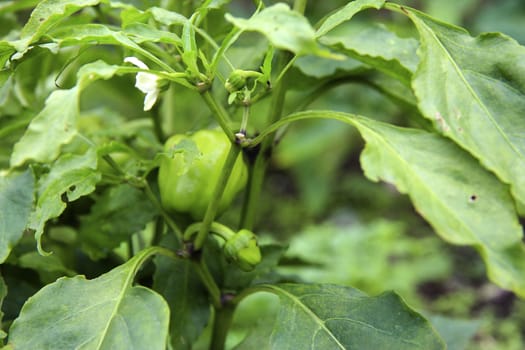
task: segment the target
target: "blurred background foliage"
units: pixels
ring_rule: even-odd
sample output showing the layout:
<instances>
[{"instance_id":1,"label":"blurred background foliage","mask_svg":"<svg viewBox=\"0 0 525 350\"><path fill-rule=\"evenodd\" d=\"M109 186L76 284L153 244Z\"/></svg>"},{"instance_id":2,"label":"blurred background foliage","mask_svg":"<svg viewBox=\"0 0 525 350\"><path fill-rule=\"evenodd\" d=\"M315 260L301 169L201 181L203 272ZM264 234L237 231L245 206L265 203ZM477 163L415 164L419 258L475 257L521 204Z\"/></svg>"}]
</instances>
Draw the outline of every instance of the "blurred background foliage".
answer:
<instances>
[{"instance_id":1,"label":"blurred background foliage","mask_svg":"<svg viewBox=\"0 0 525 350\"><path fill-rule=\"evenodd\" d=\"M525 348L525 302L487 281L482 261L472 248L450 246L440 240L414 210L409 200L387 184L371 182L364 177L358 159L364 143L356 131L335 121L310 121L297 124L282 132L264 188L259 217L258 230L266 240L289 243L289 248L279 272L293 280L351 285L373 295L392 289L397 291L410 305L427 314L438 329L453 327L458 334L449 343L451 349L500 349L519 350ZM330 109L364 115L399 125L425 127L425 121L414 111L412 96L383 96L380 85L392 82L380 75L372 77L376 85L362 79L361 73L368 74L365 67L351 59L341 62L305 57L297 61L291 73L286 108ZM76 72L84 64L99 59L118 65L126 54L110 46L100 45L85 48L69 47L56 54L44 49L33 49L10 77L0 71L0 168L7 168L14 141L21 137L29 121L43 107L48 94L57 88L68 88L74 85ZM82 96L79 126L81 133L94 142L101 143L117 140L129 146L136 153L121 160L127 169L139 168L140 159L152 157L159 145L148 114L142 111L142 94L134 88L134 76L129 75L98 82L89 87ZM408 0L401 3L418 8L444 21L465 27L474 35L488 31L501 31L525 45L525 2L521 0ZM75 238L78 233L60 225L79 213L86 214L91 204L87 198L68 209L49 233L48 243L62 260L50 263L47 274L38 276L31 270L31 266L42 266L38 257L30 254L35 247L31 237L17 248L18 256L24 256L24 261L4 267L3 273L9 286L9 274L25 273L27 282L18 284L8 295L3 307L6 319L14 319L22 302L39 288L35 280L46 281L76 272L65 267L72 255L59 244ZM165 135L210 127L210 113L196 93L173 85L164 93L161 105L152 111L154 117L162 118ZM229 341L234 345L248 330L251 321L270 324L276 300L260 295L247 300L236 317L233 337ZM377 23L406 38L418 38L407 19L385 11L365 11L337 30L341 33L350 33L363 24ZM266 42L257 34L243 34L238 43L226 53L235 66L246 69L257 69L266 49ZM14 38L38 0L0 2L0 37ZM328 1L309 1L306 14L312 24L348 1L332 0ZM268 106L268 100L262 100L252 112L249 132L255 133L262 127ZM105 20L117 21L94 8L82 12L69 19L77 23ZM254 10L252 1L232 1L231 12L247 16ZM316 88L323 84L325 77L340 76L341 80L326 93L317 95ZM226 32L221 11L212 15L217 23L212 33L219 41ZM124 1L140 8L168 5L168 0ZM222 217L223 222L236 222L238 213L234 208ZM97 262L101 272L118 262L106 259ZM89 276L98 274L97 265L90 270L75 269ZM230 111L240 119L240 111L230 106Z\"/></svg>"}]
</instances>

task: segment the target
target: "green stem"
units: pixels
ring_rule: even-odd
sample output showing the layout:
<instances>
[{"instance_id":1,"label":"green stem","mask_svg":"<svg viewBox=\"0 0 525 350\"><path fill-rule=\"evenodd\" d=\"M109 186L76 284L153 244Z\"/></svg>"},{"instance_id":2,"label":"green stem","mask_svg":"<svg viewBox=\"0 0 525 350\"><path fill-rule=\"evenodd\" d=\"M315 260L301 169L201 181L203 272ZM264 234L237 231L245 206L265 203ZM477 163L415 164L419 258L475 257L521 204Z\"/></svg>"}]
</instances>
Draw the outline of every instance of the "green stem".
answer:
<instances>
[{"instance_id":1,"label":"green stem","mask_svg":"<svg viewBox=\"0 0 525 350\"><path fill-rule=\"evenodd\" d=\"M245 200L241 216L241 228L252 230L255 224L258 202L259 202L266 171L270 158L274 140L274 136L270 136L265 139L260 148L255 162L251 168ZM282 116L287 85L284 78L294 57L289 52L281 52L279 56L277 66L281 72L276 82L277 85L274 92L268 119L268 124L272 124L278 121ZM295 0L293 9L299 13L304 14L308 0Z\"/></svg>"},{"instance_id":2,"label":"green stem","mask_svg":"<svg viewBox=\"0 0 525 350\"><path fill-rule=\"evenodd\" d=\"M106 154L101 157L117 172L118 175L123 176L125 175L125 173L122 169L114 160L109 154Z\"/></svg>"},{"instance_id":3,"label":"green stem","mask_svg":"<svg viewBox=\"0 0 525 350\"><path fill-rule=\"evenodd\" d=\"M304 14L308 0L295 0L294 3L293 10L302 14Z\"/></svg>"},{"instance_id":4,"label":"green stem","mask_svg":"<svg viewBox=\"0 0 525 350\"><path fill-rule=\"evenodd\" d=\"M215 308L221 307L221 292L209 270L204 262L202 258L198 261L192 261L194 267L201 280L207 289L212 299L212 302Z\"/></svg>"},{"instance_id":5,"label":"green stem","mask_svg":"<svg viewBox=\"0 0 525 350\"><path fill-rule=\"evenodd\" d=\"M235 232L228 227L224 225L217 222L213 222L210 226L209 231L216 234L220 237L225 241L226 241L235 235ZM184 233L184 241L191 241L193 235L199 232L203 224L202 222L194 223L187 227Z\"/></svg>"},{"instance_id":6,"label":"green stem","mask_svg":"<svg viewBox=\"0 0 525 350\"><path fill-rule=\"evenodd\" d=\"M204 99L206 103L213 113L215 118L225 133L230 140L230 141L235 142L236 138L233 132L229 126L230 119L227 113L220 103L219 105L209 90L207 90L200 94Z\"/></svg>"},{"instance_id":7,"label":"green stem","mask_svg":"<svg viewBox=\"0 0 525 350\"><path fill-rule=\"evenodd\" d=\"M230 176L241 149L240 144L232 143L221 173L214 190L213 196L208 206L201 226L194 243L194 248L197 250L201 249L210 230L210 228L215 218L219 205L219 203Z\"/></svg>"},{"instance_id":8,"label":"green stem","mask_svg":"<svg viewBox=\"0 0 525 350\"><path fill-rule=\"evenodd\" d=\"M231 304L228 304L223 307L219 308L215 308L215 314L213 327L212 334L212 338L210 348L212 350L223 350L225 346L227 335L232 322L235 309L235 305Z\"/></svg>"},{"instance_id":9,"label":"green stem","mask_svg":"<svg viewBox=\"0 0 525 350\"><path fill-rule=\"evenodd\" d=\"M153 108L151 115L152 115L153 127L155 135L160 143L164 143L165 139L165 136L162 127L162 120L158 105Z\"/></svg>"},{"instance_id":10,"label":"green stem","mask_svg":"<svg viewBox=\"0 0 525 350\"><path fill-rule=\"evenodd\" d=\"M127 241L127 242L128 260L132 258L135 254L134 248L133 245L133 241L132 236L130 236Z\"/></svg>"},{"instance_id":11,"label":"green stem","mask_svg":"<svg viewBox=\"0 0 525 350\"><path fill-rule=\"evenodd\" d=\"M252 230L255 224L257 209L258 204L265 176L266 169L269 162L274 136L266 138L262 144L254 164L251 169L241 220L241 228ZM285 79L281 79L275 88L268 119L268 124L273 124L281 118L285 99L286 89ZM280 53L278 66L283 69L291 59L291 54L283 52Z\"/></svg>"},{"instance_id":12,"label":"green stem","mask_svg":"<svg viewBox=\"0 0 525 350\"><path fill-rule=\"evenodd\" d=\"M181 243L183 238L183 233L169 215L164 209L151 189L148 182L144 179L143 189L145 193L148 198L155 206L158 209L166 223L175 234Z\"/></svg>"},{"instance_id":13,"label":"green stem","mask_svg":"<svg viewBox=\"0 0 525 350\"><path fill-rule=\"evenodd\" d=\"M152 239L151 244L153 246L159 245L159 244L162 239L162 238L164 231L164 225L163 218L161 217L157 217L155 224L154 231L154 235Z\"/></svg>"}]
</instances>

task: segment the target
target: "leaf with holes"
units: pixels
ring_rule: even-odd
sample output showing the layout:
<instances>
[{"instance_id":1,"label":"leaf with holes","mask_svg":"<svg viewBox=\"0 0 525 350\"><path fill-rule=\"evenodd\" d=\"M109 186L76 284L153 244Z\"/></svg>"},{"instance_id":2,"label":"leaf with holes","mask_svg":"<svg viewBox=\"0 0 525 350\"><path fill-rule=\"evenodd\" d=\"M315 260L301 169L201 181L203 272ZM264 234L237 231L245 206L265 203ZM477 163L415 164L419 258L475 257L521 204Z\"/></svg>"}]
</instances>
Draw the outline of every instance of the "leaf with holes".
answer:
<instances>
[{"instance_id":1,"label":"leaf with holes","mask_svg":"<svg viewBox=\"0 0 525 350\"><path fill-rule=\"evenodd\" d=\"M49 173L39 179L37 186L37 199L36 206L31 214L30 219L29 228L35 231L35 236L37 240L39 251L43 253L41 245L41 237L43 233L45 224L49 219L57 217L65 210L67 203L75 200L94 191L96 185L102 176L96 171L97 163L97 156L95 151L90 151L83 155L78 155L66 154L58 159Z\"/></svg>"},{"instance_id":2,"label":"leaf with holes","mask_svg":"<svg viewBox=\"0 0 525 350\"><path fill-rule=\"evenodd\" d=\"M307 111L294 114L280 120L262 134L272 132L280 126L299 120L312 118L335 119L355 126L366 141L366 146L361 155L361 164L367 177L375 182L381 180L393 184L401 192L409 195L416 209L432 226L443 239L454 244L463 245L472 245L479 250L487 265L489 277L496 283L521 295L525 295L525 277L522 272L525 268L525 249L521 241L523 233L512 198L506 185L502 183L491 173L484 168L471 156L451 141L436 134L416 129L398 127L355 115L330 111Z\"/></svg>"},{"instance_id":3,"label":"leaf with holes","mask_svg":"<svg viewBox=\"0 0 525 350\"><path fill-rule=\"evenodd\" d=\"M420 35L421 46L419 50L420 62L413 81L413 88L418 99L418 106L425 117L434 121L437 129L460 145L481 161L483 165L498 175L501 180L510 184L513 195L521 204L525 204L525 133L525 48L512 39L500 33L488 33L475 37L470 36L466 30L443 23L415 10L405 9L405 12L414 23Z\"/></svg>"}]
</instances>

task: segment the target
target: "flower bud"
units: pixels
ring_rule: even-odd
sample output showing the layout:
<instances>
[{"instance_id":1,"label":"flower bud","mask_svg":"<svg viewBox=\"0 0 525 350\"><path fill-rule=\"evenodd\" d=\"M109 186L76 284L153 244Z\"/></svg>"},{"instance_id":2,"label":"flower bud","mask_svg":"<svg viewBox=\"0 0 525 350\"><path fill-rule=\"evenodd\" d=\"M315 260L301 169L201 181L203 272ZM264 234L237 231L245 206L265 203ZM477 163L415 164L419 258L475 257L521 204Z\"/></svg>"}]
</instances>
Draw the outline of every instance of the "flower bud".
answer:
<instances>
[{"instance_id":1,"label":"flower bud","mask_svg":"<svg viewBox=\"0 0 525 350\"><path fill-rule=\"evenodd\" d=\"M241 70L234 70L230 75L228 79L226 80L225 85L226 90L231 93L241 90L246 84L246 75L245 71Z\"/></svg>"},{"instance_id":2,"label":"flower bud","mask_svg":"<svg viewBox=\"0 0 525 350\"><path fill-rule=\"evenodd\" d=\"M244 271L252 271L261 260L261 253L257 243L256 235L252 232L243 228L227 241L224 246L224 253L227 260L235 264Z\"/></svg>"}]
</instances>

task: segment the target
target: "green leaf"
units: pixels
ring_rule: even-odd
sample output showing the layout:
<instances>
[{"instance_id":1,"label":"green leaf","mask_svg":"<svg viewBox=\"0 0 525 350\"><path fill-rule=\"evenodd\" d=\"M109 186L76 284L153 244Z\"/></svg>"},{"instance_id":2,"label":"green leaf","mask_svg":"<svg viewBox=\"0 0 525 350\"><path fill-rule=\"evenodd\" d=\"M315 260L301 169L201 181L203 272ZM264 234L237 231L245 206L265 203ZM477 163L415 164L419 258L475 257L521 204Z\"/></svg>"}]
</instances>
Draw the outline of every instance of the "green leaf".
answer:
<instances>
[{"instance_id":1,"label":"green leaf","mask_svg":"<svg viewBox=\"0 0 525 350\"><path fill-rule=\"evenodd\" d=\"M409 195L416 209L433 227L442 238L451 243L462 245L473 245L478 248L487 265L489 277L497 284L525 296L525 250L521 241L523 233L519 224L513 201L506 185L502 184L494 175L481 167L479 163L466 152L450 141L435 134L414 129L402 128L361 117L344 113L325 111L309 111L295 114L283 119L261 134L260 138L282 126L293 121L312 118L330 118L354 125L360 132L366 142L366 147L361 156L361 163L367 177L374 181L382 180L394 184L399 191Z\"/></svg>"},{"instance_id":2,"label":"green leaf","mask_svg":"<svg viewBox=\"0 0 525 350\"><path fill-rule=\"evenodd\" d=\"M23 165L27 160L32 159L44 162L49 162L53 160L58 156L61 145L70 142L76 134L76 118L78 114L78 87L67 90L58 90L53 92L46 101L46 105L42 111L33 119L20 141L15 144L11 158L11 166L15 167Z\"/></svg>"},{"instance_id":3,"label":"green leaf","mask_svg":"<svg viewBox=\"0 0 525 350\"><path fill-rule=\"evenodd\" d=\"M91 83L99 79L108 79L118 72L118 66L110 66L100 60L82 67L77 75L78 81L76 86L67 90L57 90L52 93L46 101L46 105L31 122L22 138L15 144L10 162L12 167L20 166L29 160L33 160L39 162L50 162L56 159L60 153L62 145L69 143L77 133L77 121L79 113L79 96L83 89Z\"/></svg>"},{"instance_id":4,"label":"green leaf","mask_svg":"<svg viewBox=\"0 0 525 350\"><path fill-rule=\"evenodd\" d=\"M448 241L457 244L481 244L488 247L503 248L521 240L522 233L508 189L459 147L435 134L413 129L399 128L367 119L359 119L356 125L367 144L361 156L361 163L367 177L374 181L382 180L395 184L400 192L409 194L415 207L433 226L440 235Z\"/></svg>"},{"instance_id":5,"label":"green leaf","mask_svg":"<svg viewBox=\"0 0 525 350\"><path fill-rule=\"evenodd\" d=\"M4 68L4 66L11 56L12 54L16 52L16 50L9 42L5 41L0 41L0 69Z\"/></svg>"},{"instance_id":6,"label":"green leaf","mask_svg":"<svg viewBox=\"0 0 525 350\"><path fill-rule=\"evenodd\" d=\"M54 41L61 46L65 46L81 44L107 44L118 45L140 54L146 57L160 66L165 68L165 64L152 54L135 43L128 35L129 33L137 42L154 41L160 41L169 42L173 44L180 44L180 39L175 35L168 32L164 32L153 29L147 30L148 26L138 24L129 26L130 32L113 31L106 26L101 24L91 23L87 24L73 25L60 28L50 34Z\"/></svg>"},{"instance_id":7,"label":"green leaf","mask_svg":"<svg viewBox=\"0 0 525 350\"><path fill-rule=\"evenodd\" d=\"M134 41L138 43L147 42L159 42L173 44L179 46L183 45L181 39L174 33L153 28L151 26L140 23L134 23L127 26L123 31L123 32Z\"/></svg>"},{"instance_id":8,"label":"green leaf","mask_svg":"<svg viewBox=\"0 0 525 350\"><path fill-rule=\"evenodd\" d=\"M203 330L207 323L210 317L210 305L207 291L199 278L197 273L188 259L184 259L174 260L164 256L157 256L154 261L156 268L154 276L154 284L153 289L159 292L166 300L170 307L170 340L174 349L191 349L191 347ZM177 249L178 245L176 243L173 235L167 235L163 240L162 245L171 249Z\"/></svg>"},{"instance_id":9,"label":"green leaf","mask_svg":"<svg viewBox=\"0 0 525 350\"><path fill-rule=\"evenodd\" d=\"M390 292L374 297L370 297L353 288L333 285L314 285L280 284L256 286L257 290L268 292L278 295L280 299L280 308L270 340L273 349L380 349L425 349L445 349L444 343L426 320L406 305L397 294Z\"/></svg>"},{"instance_id":10,"label":"green leaf","mask_svg":"<svg viewBox=\"0 0 525 350\"><path fill-rule=\"evenodd\" d=\"M39 3L32 13L28 21L21 31L21 40L16 45L19 52L25 51L29 45L31 43L37 40L50 29L64 19L81 9L86 7L98 5L102 0L44 0Z\"/></svg>"},{"instance_id":11,"label":"green leaf","mask_svg":"<svg viewBox=\"0 0 525 350\"><path fill-rule=\"evenodd\" d=\"M47 256L40 255L38 252L29 252L19 257L18 262L18 266L25 268L32 269L40 273L58 273L62 275L72 276L76 275L74 271L66 267L61 260L60 257L54 254Z\"/></svg>"},{"instance_id":12,"label":"green leaf","mask_svg":"<svg viewBox=\"0 0 525 350\"><path fill-rule=\"evenodd\" d=\"M192 22L186 21L183 26L182 33L182 40L183 52L181 56L182 60L189 70L195 77L199 77L199 69L197 61L198 51L195 36L195 29Z\"/></svg>"},{"instance_id":13,"label":"green leaf","mask_svg":"<svg viewBox=\"0 0 525 350\"><path fill-rule=\"evenodd\" d=\"M489 277L498 285L516 292L521 295L525 295L525 250L521 242L523 231L519 224L513 203L506 187L491 174L480 167L478 163L466 153L453 144L433 134L407 129L396 128L368 120L360 125L356 125L367 142L367 146L361 156L361 162L367 176L373 180L380 179L395 184L399 191L408 194L417 210L434 228L441 237L454 244L467 244L477 246L487 265Z\"/></svg>"},{"instance_id":14,"label":"green leaf","mask_svg":"<svg viewBox=\"0 0 525 350\"><path fill-rule=\"evenodd\" d=\"M162 8L157 7L153 7L147 10L150 12L154 19L160 23L166 25L178 25L183 26L189 20L182 15L178 13L166 10Z\"/></svg>"},{"instance_id":15,"label":"green leaf","mask_svg":"<svg viewBox=\"0 0 525 350\"><path fill-rule=\"evenodd\" d=\"M0 5L0 14L8 13L9 12L13 12L33 7L37 5L40 0L12 0L10 1L5 1L1 4Z\"/></svg>"},{"instance_id":16,"label":"green leaf","mask_svg":"<svg viewBox=\"0 0 525 350\"><path fill-rule=\"evenodd\" d=\"M344 60L333 60L317 56L307 55L309 56L301 56L295 61L294 66L300 69L304 74L318 79L334 75L337 71L350 72L356 72L363 69L363 65L359 62L351 58L347 58Z\"/></svg>"},{"instance_id":17,"label":"green leaf","mask_svg":"<svg viewBox=\"0 0 525 350\"><path fill-rule=\"evenodd\" d=\"M89 255L93 259L99 259L107 255L111 250L130 237L144 228L146 224L152 220L157 213L155 207L148 199L143 192L129 185L125 184L112 187L96 200L89 215L81 217L80 221L79 238L83 248Z\"/></svg>"},{"instance_id":18,"label":"green leaf","mask_svg":"<svg viewBox=\"0 0 525 350\"><path fill-rule=\"evenodd\" d=\"M97 165L97 156L95 151L91 150L83 155L65 154L56 161L53 165L50 172L42 177L38 182L38 190L36 206L34 210L31 214L29 228L34 230L38 245L38 249L42 254L41 239L45 224L49 219L57 217L64 211L68 202L72 202L80 197L90 193L94 191L96 184L100 181L101 175L96 171Z\"/></svg>"},{"instance_id":19,"label":"green leaf","mask_svg":"<svg viewBox=\"0 0 525 350\"><path fill-rule=\"evenodd\" d=\"M34 180L32 172L29 170L19 174L8 176L0 175L0 263L3 263L8 256L11 250L22 236L27 224L33 203L34 195Z\"/></svg>"},{"instance_id":20,"label":"green leaf","mask_svg":"<svg viewBox=\"0 0 525 350\"><path fill-rule=\"evenodd\" d=\"M378 10L383 6L385 0L357 0L350 2L342 8L338 10L333 14L326 18L323 22L320 28L316 31L315 35L319 37L324 35L339 25L345 22L350 20L355 14L363 10L370 8L374 8Z\"/></svg>"},{"instance_id":21,"label":"green leaf","mask_svg":"<svg viewBox=\"0 0 525 350\"><path fill-rule=\"evenodd\" d=\"M417 66L418 62L416 51L418 44L417 40L410 38L403 38L399 37L384 26L380 25L354 25L350 24L320 39L322 43L337 49L349 56L401 81L406 85L410 85L411 77Z\"/></svg>"},{"instance_id":22,"label":"green leaf","mask_svg":"<svg viewBox=\"0 0 525 350\"><path fill-rule=\"evenodd\" d=\"M144 286L132 286L134 277L143 262L151 255L160 252L161 248L151 248L140 253L126 263L95 279L87 280L82 276L70 278L60 278L55 282L44 287L25 303L18 318L14 321L10 329L9 343L16 349L54 349L59 350L80 349L165 349L168 332L169 310L167 305L160 295Z\"/></svg>"},{"instance_id":23,"label":"green leaf","mask_svg":"<svg viewBox=\"0 0 525 350\"><path fill-rule=\"evenodd\" d=\"M406 13L414 23L420 35L421 46L419 50L420 64L414 77L413 88L418 99L418 106L425 117L434 121L436 127L446 136L452 139L480 160L483 165L498 175L501 180L510 184L513 195L521 204L525 203L525 123L525 111L525 48L509 37L498 33L487 33L474 38L462 29L439 22L415 10L406 9Z\"/></svg>"},{"instance_id":24,"label":"green leaf","mask_svg":"<svg viewBox=\"0 0 525 350\"><path fill-rule=\"evenodd\" d=\"M249 19L236 18L229 14L226 14L226 19L234 25L243 31L257 31L264 35L275 47L293 52L297 55L311 54L328 57L331 55L328 51L321 48L316 41L315 36L315 32L305 17L290 9L289 6L283 3L279 3L266 8Z\"/></svg>"}]
</instances>

